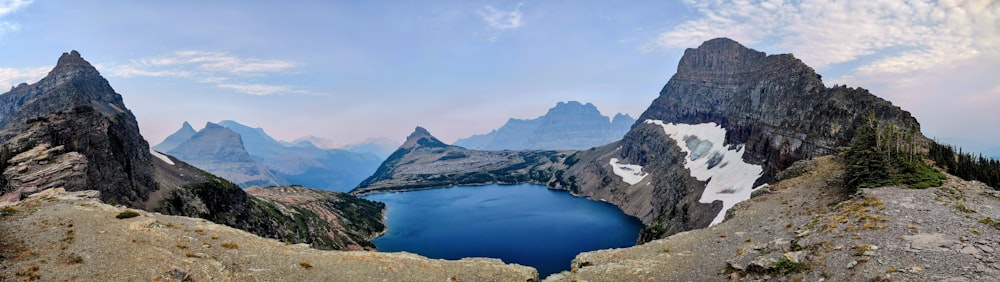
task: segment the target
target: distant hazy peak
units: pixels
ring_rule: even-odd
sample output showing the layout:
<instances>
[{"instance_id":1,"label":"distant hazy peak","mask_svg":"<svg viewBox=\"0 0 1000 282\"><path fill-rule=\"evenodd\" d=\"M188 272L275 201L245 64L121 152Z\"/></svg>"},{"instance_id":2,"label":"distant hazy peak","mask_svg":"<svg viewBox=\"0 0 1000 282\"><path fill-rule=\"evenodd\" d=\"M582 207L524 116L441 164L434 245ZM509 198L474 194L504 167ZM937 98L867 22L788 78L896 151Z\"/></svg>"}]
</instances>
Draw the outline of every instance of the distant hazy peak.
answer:
<instances>
[{"instance_id":1,"label":"distant hazy peak","mask_svg":"<svg viewBox=\"0 0 1000 282\"><path fill-rule=\"evenodd\" d=\"M414 131L414 132L409 135L403 145L400 146L400 148L408 149L422 146L439 147L444 147L449 146L444 143L430 134L424 127L417 126Z\"/></svg>"},{"instance_id":2,"label":"distant hazy peak","mask_svg":"<svg viewBox=\"0 0 1000 282\"><path fill-rule=\"evenodd\" d=\"M167 137L160 143L154 146L153 145L153 149L161 152L168 152L173 149L182 144L188 140L197 133L190 124L188 121L184 121L180 129L179 129Z\"/></svg>"}]
</instances>

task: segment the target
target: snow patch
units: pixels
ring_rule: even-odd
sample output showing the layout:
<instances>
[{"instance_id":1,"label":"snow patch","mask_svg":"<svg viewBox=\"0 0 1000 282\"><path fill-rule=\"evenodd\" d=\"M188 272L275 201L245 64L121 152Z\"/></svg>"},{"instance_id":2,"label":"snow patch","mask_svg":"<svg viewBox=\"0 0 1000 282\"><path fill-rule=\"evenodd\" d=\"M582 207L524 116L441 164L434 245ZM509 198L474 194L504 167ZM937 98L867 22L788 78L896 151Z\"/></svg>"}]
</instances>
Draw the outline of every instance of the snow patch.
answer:
<instances>
[{"instance_id":1,"label":"snow patch","mask_svg":"<svg viewBox=\"0 0 1000 282\"><path fill-rule=\"evenodd\" d=\"M151 148L150 147L150 151L152 155L156 157L170 165L175 165L175 164L170 158L163 154L156 151Z\"/></svg>"},{"instance_id":2,"label":"snow patch","mask_svg":"<svg viewBox=\"0 0 1000 282\"><path fill-rule=\"evenodd\" d=\"M611 158L609 163L612 167L613 173L621 177L623 181L631 185L634 185L638 183L648 175L648 174L642 171L642 166L638 165L626 164L619 164L619 159L615 158Z\"/></svg>"},{"instance_id":3,"label":"snow patch","mask_svg":"<svg viewBox=\"0 0 1000 282\"><path fill-rule=\"evenodd\" d=\"M645 123L660 125L663 129L679 146L686 155L684 166L690 171L692 176L701 181L708 181L699 203L711 203L716 200L722 200L723 208L712 221L711 226L720 223L724 218L726 211L739 202L749 199L751 194L754 189L753 184L762 174L763 170L762 166L745 163L742 158L744 151L743 145L731 146L724 146L726 130L716 123L705 123L696 125L665 123L659 120L646 120Z\"/></svg>"}]
</instances>

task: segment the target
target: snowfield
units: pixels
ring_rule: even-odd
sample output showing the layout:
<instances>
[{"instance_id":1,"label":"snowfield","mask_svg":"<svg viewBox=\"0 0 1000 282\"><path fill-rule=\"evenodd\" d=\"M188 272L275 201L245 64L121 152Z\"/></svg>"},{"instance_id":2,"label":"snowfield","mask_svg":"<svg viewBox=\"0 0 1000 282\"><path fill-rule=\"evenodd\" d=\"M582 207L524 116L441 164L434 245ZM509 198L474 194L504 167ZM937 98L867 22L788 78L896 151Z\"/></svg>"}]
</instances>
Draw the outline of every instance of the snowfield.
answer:
<instances>
[{"instance_id":1,"label":"snowfield","mask_svg":"<svg viewBox=\"0 0 1000 282\"><path fill-rule=\"evenodd\" d=\"M170 158L163 154L156 151L151 148L150 147L150 151L152 155L171 165L175 165L175 163L174 162L170 160Z\"/></svg>"},{"instance_id":2,"label":"snowfield","mask_svg":"<svg viewBox=\"0 0 1000 282\"><path fill-rule=\"evenodd\" d=\"M716 123L705 123L696 125L665 123L659 120L646 120L645 123L660 125L666 133L679 145L681 150L687 154L684 165L690 172L692 176L701 181L708 181L699 203L711 203L716 200L722 200L723 208L712 221L711 226L720 223L724 218L726 211L739 202L748 199L754 189L753 184L762 174L763 170L762 166L745 163L742 158L745 149L742 144L735 146L735 150L727 148L724 144L726 130Z\"/></svg>"},{"instance_id":3,"label":"snowfield","mask_svg":"<svg viewBox=\"0 0 1000 282\"><path fill-rule=\"evenodd\" d=\"M612 168L614 174L615 174L622 178L623 181L631 185L634 185L638 183L648 175L648 174L642 171L642 166L629 164L622 164L618 163L619 159L615 158L611 158L609 162Z\"/></svg>"}]
</instances>

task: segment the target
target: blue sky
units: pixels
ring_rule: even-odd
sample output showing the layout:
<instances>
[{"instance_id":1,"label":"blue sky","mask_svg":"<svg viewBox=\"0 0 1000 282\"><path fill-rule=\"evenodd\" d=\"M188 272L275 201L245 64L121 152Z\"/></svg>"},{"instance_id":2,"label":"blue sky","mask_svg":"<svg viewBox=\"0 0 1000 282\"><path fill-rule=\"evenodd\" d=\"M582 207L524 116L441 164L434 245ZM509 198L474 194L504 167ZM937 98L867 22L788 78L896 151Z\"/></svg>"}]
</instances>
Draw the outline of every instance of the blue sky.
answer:
<instances>
[{"instance_id":1,"label":"blue sky","mask_svg":"<svg viewBox=\"0 0 1000 282\"><path fill-rule=\"evenodd\" d=\"M229 119L264 128L278 139L290 140L309 134L345 145L371 137L387 137L401 141L418 124L447 142L501 126L509 117L535 118L560 101L575 100L594 103L606 115L622 112L637 116L649 105L675 70L682 51L714 37L730 37L750 47L768 53L792 53L822 74L826 83L863 87L915 114L927 134L968 147L985 148L1000 147L1000 110L1000 4L989 1L585 1L157 1L90 1L0 0L0 86L37 81L51 68L59 54L75 49L98 68L137 116L143 135L154 145L188 120L199 129L205 122Z\"/></svg>"}]
</instances>

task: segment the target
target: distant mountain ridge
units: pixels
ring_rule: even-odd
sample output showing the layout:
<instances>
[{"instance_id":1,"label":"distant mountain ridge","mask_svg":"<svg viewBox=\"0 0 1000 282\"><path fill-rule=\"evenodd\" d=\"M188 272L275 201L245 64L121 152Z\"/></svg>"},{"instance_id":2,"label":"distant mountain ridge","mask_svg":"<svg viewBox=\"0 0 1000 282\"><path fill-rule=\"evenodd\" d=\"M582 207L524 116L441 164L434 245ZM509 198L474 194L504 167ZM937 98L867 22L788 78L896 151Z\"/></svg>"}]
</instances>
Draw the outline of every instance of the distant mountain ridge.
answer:
<instances>
[{"instance_id":1,"label":"distant mountain ridge","mask_svg":"<svg viewBox=\"0 0 1000 282\"><path fill-rule=\"evenodd\" d=\"M287 184L287 181L277 176L256 161L245 148L241 136L230 129L214 123L208 122L204 128L185 141L166 153L184 161L235 183L244 187L255 186L275 186ZM179 131L183 131L191 127L186 123Z\"/></svg>"},{"instance_id":2,"label":"distant mountain ridge","mask_svg":"<svg viewBox=\"0 0 1000 282\"><path fill-rule=\"evenodd\" d=\"M511 118L505 125L488 133L455 140L454 145L477 150L581 150L606 144L620 139L629 129L636 120L626 114L617 114L612 118L602 115L594 105L590 103L583 104L576 101L560 102L554 107L548 110L546 114L537 118L525 120Z\"/></svg>"},{"instance_id":3,"label":"distant mountain ridge","mask_svg":"<svg viewBox=\"0 0 1000 282\"><path fill-rule=\"evenodd\" d=\"M251 181L234 181L244 187L255 185L296 185L334 191L348 191L375 171L382 159L372 154L358 153L340 149L322 149L307 141L290 144L283 143L268 135L263 128L249 126L230 120L219 121L218 126L233 132L240 138L227 140L234 148L238 140L254 162L265 168L263 172L246 174L237 173L241 179L247 179ZM244 164L238 167L247 167L245 158L234 155L215 155L221 158L216 160L217 165L230 164L226 166L235 167L239 162ZM170 137L183 133L187 129L183 126ZM199 157L185 154L178 157L182 160L191 157ZM225 177L228 172L213 171ZM165 153L172 154L175 152L171 151Z\"/></svg>"}]
</instances>

